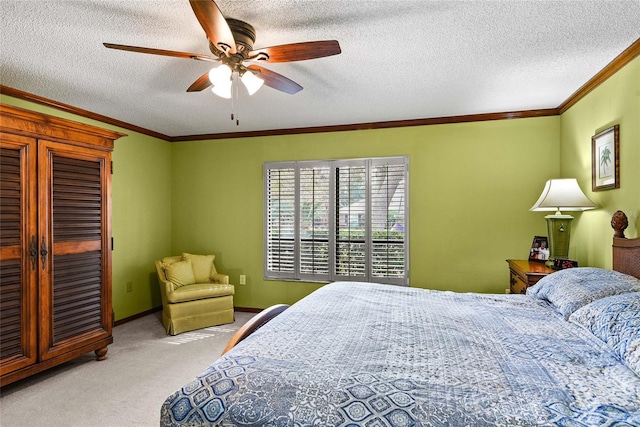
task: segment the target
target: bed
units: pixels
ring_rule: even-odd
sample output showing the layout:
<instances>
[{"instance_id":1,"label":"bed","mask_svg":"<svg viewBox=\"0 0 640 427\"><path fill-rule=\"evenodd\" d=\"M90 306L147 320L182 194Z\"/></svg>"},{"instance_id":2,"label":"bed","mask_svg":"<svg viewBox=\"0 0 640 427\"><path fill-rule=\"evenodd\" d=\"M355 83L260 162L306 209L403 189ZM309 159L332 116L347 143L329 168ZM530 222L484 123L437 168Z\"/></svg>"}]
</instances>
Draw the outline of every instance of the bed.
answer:
<instances>
[{"instance_id":1,"label":"bed","mask_svg":"<svg viewBox=\"0 0 640 427\"><path fill-rule=\"evenodd\" d=\"M485 426L503 425L640 426L640 240L615 237L613 246L615 271L586 267L561 270L543 278L525 295L501 295L447 292L368 283L338 282L327 285L288 308L279 306L268 323L257 315L254 327L242 330L230 349L199 376L168 397L161 407L160 426L214 425L219 426Z\"/></svg>"}]
</instances>

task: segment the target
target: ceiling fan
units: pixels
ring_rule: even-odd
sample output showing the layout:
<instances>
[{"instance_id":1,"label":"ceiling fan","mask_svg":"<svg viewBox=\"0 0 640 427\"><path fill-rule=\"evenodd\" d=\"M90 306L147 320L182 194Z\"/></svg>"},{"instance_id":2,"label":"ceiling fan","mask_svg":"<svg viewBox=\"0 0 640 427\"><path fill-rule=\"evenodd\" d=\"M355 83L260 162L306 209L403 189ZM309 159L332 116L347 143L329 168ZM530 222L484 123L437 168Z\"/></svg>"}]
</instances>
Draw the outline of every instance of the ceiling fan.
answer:
<instances>
[{"instance_id":1,"label":"ceiling fan","mask_svg":"<svg viewBox=\"0 0 640 427\"><path fill-rule=\"evenodd\" d=\"M225 18L214 0L188 0L209 41L209 47L213 56L201 54L107 43L103 43L106 48L213 62L220 62L219 66L201 76L188 88L187 92L201 91L213 85L213 92L225 98L231 98L231 90L234 76L242 81L251 95L264 84L270 87L289 94L294 94L302 90L302 86L282 75L256 64L261 62L271 63L301 61L340 54L341 50L337 40L329 40L293 43L257 49L252 48L256 38L255 28L247 23L233 18Z\"/></svg>"}]
</instances>

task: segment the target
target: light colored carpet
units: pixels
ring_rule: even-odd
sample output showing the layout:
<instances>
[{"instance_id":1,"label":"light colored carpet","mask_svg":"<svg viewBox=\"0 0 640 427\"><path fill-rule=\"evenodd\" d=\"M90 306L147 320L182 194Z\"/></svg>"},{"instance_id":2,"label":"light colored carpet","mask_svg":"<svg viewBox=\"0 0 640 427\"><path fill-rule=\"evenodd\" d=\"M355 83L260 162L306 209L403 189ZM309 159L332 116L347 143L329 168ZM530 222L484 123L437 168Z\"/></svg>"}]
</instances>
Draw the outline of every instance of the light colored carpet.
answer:
<instances>
[{"instance_id":1,"label":"light colored carpet","mask_svg":"<svg viewBox=\"0 0 640 427\"><path fill-rule=\"evenodd\" d=\"M173 336L167 336L161 323L161 313L157 312L116 327L113 331L114 343L110 345L105 361L97 362L93 353L85 354L74 360L2 388L0 399L0 426L5 427L26 427L39 426L62 427L86 427L90 426L113 427L136 427L159 426L160 406L168 396L202 372L219 357L227 342L240 327L252 317L255 313L235 312L235 323L202 329Z\"/></svg>"}]
</instances>

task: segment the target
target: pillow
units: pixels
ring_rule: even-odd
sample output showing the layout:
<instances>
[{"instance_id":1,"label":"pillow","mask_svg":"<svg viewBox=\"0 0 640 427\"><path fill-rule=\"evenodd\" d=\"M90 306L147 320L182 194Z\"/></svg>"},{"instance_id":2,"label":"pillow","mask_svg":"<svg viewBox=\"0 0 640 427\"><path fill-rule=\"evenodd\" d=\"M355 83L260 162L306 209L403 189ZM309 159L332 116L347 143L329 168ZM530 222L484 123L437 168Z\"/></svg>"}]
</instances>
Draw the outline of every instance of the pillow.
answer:
<instances>
[{"instance_id":1,"label":"pillow","mask_svg":"<svg viewBox=\"0 0 640 427\"><path fill-rule=\"evenodd\" d=\"M570 316L569 320L582 326L591 332L598 338L607 344L621 360L627 364L636 374L640 375L640 292L633 292L608 297L596 301L577 310Z\"/></svg>"},{"instance_id":2,"label":"pillow","mask_svg":"<svg viewBox=\"0 0 640 427\"><path fill-rule=\"evenodd\" d=\"M195 278L196 283L210 283L214 273L216 273L214 263L215 255L197 255L186 253L182 253L182 260L188 260L191 262Z\"/></svg>"},{"instance_id":3,"label":"pillow","mask_svg":"<svg viewBox=\"0 0 640 427\"><path fill-rule=\"evenodd\" d=\"M174 283L176 288L183 286L192 284L196 283L193 269L190 260L186 260L164 265L165 272L167 279Z\"/></svg>"},{"instance_id":4,"label":"pillow","mask_svg":"<svg viewBox=\"0 0 640 427\"><path fill-rule=\"evenodd\" d=\"M566 318L579 308L599 299L627 292L640 292L640 280L628 275L614 271L591 267L580 267L562 270L548 275L539 280L537 284L527 289L527 294L540 299L548 301L559 312Z\"/></svg>"},{"instance_id":5,"label":"pillow","mask_svg":"<svg viewBox=\"0 0 640 427\"><path fill-rule=\"evenodd\" d=\"M169 257L165 257L160 261L164 264L163 265L173 264L172 263L183 260L181 256L167 256Z\"/></svg>"}]
</instances>

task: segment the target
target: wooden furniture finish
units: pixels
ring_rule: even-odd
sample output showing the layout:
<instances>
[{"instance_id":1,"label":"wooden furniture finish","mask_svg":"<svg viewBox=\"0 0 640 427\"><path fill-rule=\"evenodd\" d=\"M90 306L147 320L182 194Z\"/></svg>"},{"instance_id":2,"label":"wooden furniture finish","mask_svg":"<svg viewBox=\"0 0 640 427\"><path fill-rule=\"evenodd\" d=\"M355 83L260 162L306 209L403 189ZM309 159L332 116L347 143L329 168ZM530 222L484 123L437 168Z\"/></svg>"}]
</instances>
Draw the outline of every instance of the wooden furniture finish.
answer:
<instances>
[{"instance_id":1,"label":"wooden furniture finish","mask_svg":"<svg viewBox=\"0 0 640 427\"><path fill-rule=\"evenodd\" d=\"M613 246L613 269L635 277L640 279L640 238L629 239L625 238L614 238Z\"/></svg>"},{"instance_id":2,"label":"wooden furniture finish","mask_svg":"<svg viewBox=\"0 0 640 427\"><path fill-rule=\"evenodd\" d=\"M112 343L111 258L111 153L115 139L125 135L70 121L0 104L0 385L5 385L94 350L99 361L105 358L108 344Z\"/></svg>"},{"instance_id":3,"label":"wooden furniture finish","mask_svg":"<svg viewBox=\"0 0 640 427\"><path fill-rule=\"evenodd\" d=\"M516 260L508 259L507 261L509 266L510 274L510 294L522 294L526 293L527 288L534 285L543 277L556 271L548 267L543 263L525 260Z\"/></svg>"},{"instance_id":4,"label":"wooden furniture finish","mask_svg":"<svg viewBox=\"0 0 640 427\"><path fill-rule=\"evenodd\" d=\"M222 353L222 356L251 334L287 309L290 305L282 304L277 304L265 309L251 319L240 328L228 342Z\"/></svg>"},{"instance_id":5,"label":"wooden furniture finish","mask_svg":"<svg viewBox=\"0 0 640 427\"><path fill-rule=\"evenodd\" d=\"M628 217L621 211L617 211L612 215L611 225L614 230L613 245L612 244L613 256L613 269L620 272L640 278L640 238L628 239L625 237L624 232L628 225Z\"/></svg>"}]
</instances>

